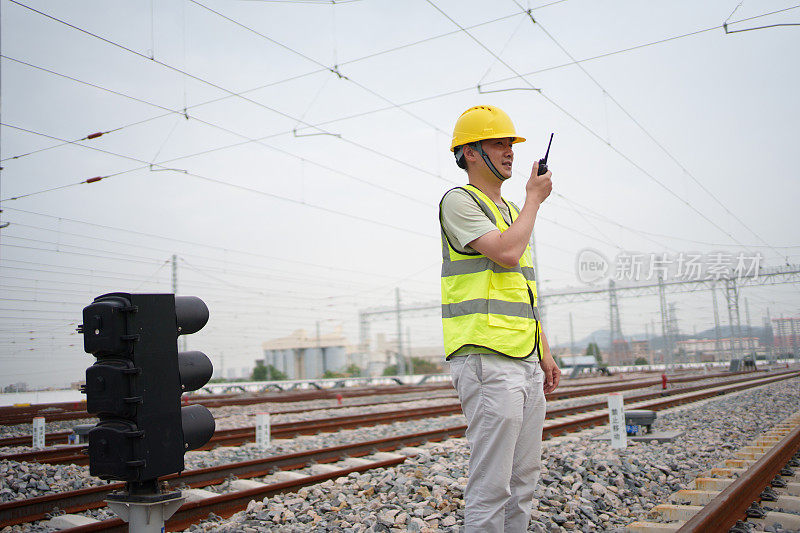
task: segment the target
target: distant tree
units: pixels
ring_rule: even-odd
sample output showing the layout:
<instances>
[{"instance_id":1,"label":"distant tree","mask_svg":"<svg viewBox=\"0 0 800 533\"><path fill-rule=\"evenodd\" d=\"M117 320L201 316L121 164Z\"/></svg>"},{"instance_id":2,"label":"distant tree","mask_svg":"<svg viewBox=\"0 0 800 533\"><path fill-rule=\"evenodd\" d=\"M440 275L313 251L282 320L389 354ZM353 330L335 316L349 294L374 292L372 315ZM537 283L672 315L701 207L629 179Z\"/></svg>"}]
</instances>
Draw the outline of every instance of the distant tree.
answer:
<instances>
[{"instance_id":1,"label":"distant tree","mask_svg":"<svg viewBox=\"0 0 800 533\"><path fill-rule=\"evenodd\" d=\"M327 370L323 373L322 378L341 378L350 377L346 374L341 372L336 372L331 370Z\"/></svg>"},{"instance_id":2,"label":"distant tree","mask_svg":"<svg viewBox=\"0 0 800 533\"><path fill-rule=\"evenodd\" d=\"M586 350L585 355L590 356L594 356L597 362L599 363L602 361L601 354L599 347L596 343L593 342L588 345Z\"/></svg>"},{"instance_id":3,"label":"distant tree","mask_svg":"<svg viewBox=\"0 0 800 533\"><path fill-rule=\"evenodd\" d=\"M361 376L362 370L360 367L353 363L346 368L345 368L344 372L347 376L352 377L356 377Z\"/></svg>"},{"instance_id":4,"label":"distant tree","mask_svg":"<svg viewBox=\"0 0 800 533\"><path fill-rule=\"evenodd\" d=\"M409 371L413 370L413 374L431 374L442 373L443 371L441 366L426 359L415 357L410 357L410 364L408 368ZM396 364L390 365L385 368L382 375L387 376L393 376L398 375L398 368Z\"/></svg>"},{"instance_id":5,"label":"distant tree","mask_svg":"<svg viewBox=\"0 0 800 533\"><path fill-rule=\"evenodd\" d=\"M209 383L227 383L244 382L249 380L246 378L231 378L217 377L209 380Z\"/></svg>"},{"instance_id":6,"label":"distant tree","mask_svg":"<svg viewBox=\"0 0 800 533\"><path fill-rule=\"evenodd\" d=\"M431 374L440 373L443 371L441 366L429 360L416 357L411 357L411 362L414 374Z\"/></svg>"},{"instance_id":7,"label":"distant tree","mask_svg":"<svg viewBox=\"0 0 800 533\"><path fill-rule=\"evenodd\" d=\"M267 377L267 370L262 360L257 360L256 365L251 374L251 381L266 381Z\"/></svg>"},{"instance_id":8,"label":"distant tree","mask_svg":"<svg viewBox=\"0 0 800 533\"><path fill-rule=\"evenodd\" d=\"M635 358L634 365L645 365L649 364L646 358L642 357Z\"/></svg>"},{"instance_id":9,"label":"distant tree","mask_svg":"<svg viewBox=\"0 0 800 533\"><path fill-rule=\"evenodd\" d=\"M257 361L256 366L253 370L251 377L252 381L262 381L285 380L289 377L288 376L274 367L273 365L264 365L262 361Z\"/></svg>"}]
</instances>

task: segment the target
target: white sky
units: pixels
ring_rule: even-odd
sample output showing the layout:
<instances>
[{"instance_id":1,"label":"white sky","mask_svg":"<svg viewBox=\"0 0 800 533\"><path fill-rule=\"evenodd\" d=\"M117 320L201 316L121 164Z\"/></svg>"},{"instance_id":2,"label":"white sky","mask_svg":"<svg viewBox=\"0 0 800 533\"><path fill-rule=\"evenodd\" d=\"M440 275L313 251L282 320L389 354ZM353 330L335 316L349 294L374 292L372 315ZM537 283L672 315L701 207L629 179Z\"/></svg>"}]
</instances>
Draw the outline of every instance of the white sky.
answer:
<instances>
[{"instance_id":1,"label":"white sky","mask_svg":"<svg viewBox=\"0 0 800 533\"><path fill-rule=\"evenodd\" d=\"M302 328L327 332L340 324L353 343L358 340L358 309L393 304L396 286L405 304L435 302L439 297L438 200L446 190L466 181L448 150L453 123L463 110L480 102L505 108L528 143L516 145L515 177L504 186L504 196L519 203L532 160L542 156L549 132L556 132L550 159L555 191L541 211L536 230L542 292L578 286L574 260L581 249L594 248L612 259L618 252L762 252L765 267L797 262L800 251L795 213L800 193L796 157L800 119L800 26L780 26L726 35L720 25L730 16L730 30L800 22L800 8L737 22L796 5L786 1L635 2L421 1L302 2L182 0L59 2L2 0L2 222L9 222L0 239L0 385L20 381L46 386L80 379L91 361L75 331L83 307L104 291L171 292L171 255L178 255L179 293L201 296L212 310L209 326L189 339L190 348L206 351L220 368L248 368L260 354L260 342ZM608 302L551 306L547 325L551 341L569 342L568 314L572 311L576 340L608 325ZM766 315L797 315L800 295L797 284L745 289L754 326ZM714 326L710 293L673 297L683 333ZM623 333L633 336L659 316L656 298L620 299ZM435 311L404 321L413 346L441 343L440 320ZM676 37L668 41L582 62L583 71L569 58L586 59ZM395 335L394 321L376 322L371 331ZM112 131L96 140L77 141L98 131ZM69 186L95 176L111 176L99 182ZM727 324L722 293L719 312Z\"/></svg>"}]
</instances>

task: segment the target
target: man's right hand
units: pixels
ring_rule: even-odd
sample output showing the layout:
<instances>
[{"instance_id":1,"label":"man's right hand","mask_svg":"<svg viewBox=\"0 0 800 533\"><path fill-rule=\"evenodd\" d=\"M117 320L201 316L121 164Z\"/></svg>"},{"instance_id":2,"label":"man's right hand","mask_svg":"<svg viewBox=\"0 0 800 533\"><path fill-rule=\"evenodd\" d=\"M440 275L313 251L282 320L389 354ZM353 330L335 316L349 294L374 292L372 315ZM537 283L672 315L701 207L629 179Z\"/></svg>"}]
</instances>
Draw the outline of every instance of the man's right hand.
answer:
<instances>
[{"instance_id":1,"label":"man's right hand","mask_svg":"<svg viewBox=\"0 0 800 533\"><path fill-rule=\"evenodd\" d=\"M538 159L533 165L531 175L526 185L526 193L527 197L541 204L550 194L552 190L552 182L551 180L552 174L550 170L541 176L537 176L539 164Z\"/></svg>"}]
</instances>

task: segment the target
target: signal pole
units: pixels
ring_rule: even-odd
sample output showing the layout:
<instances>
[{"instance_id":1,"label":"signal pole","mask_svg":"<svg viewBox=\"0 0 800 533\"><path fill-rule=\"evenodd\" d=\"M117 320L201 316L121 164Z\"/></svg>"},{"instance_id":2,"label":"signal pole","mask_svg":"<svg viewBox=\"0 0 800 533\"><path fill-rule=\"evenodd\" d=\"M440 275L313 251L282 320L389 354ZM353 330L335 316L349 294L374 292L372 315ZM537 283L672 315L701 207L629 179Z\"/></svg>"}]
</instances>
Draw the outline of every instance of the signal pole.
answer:
<instances>
[{"instance_id":1,"label":"signal pole","mask_svg":"<svg viewBox=\"0 0 800 533\"><path fill-rule=\"evenodd\" d=\"M715 358L721 356L722 349L721 348L719 317L718 307L716 293L716 284L714 284L711 289L713 306L715 326L715 335L716 339L715 344Z\"/></svg>"},{"instance_id":2,"label":"signal pole","mask_svg":"<svg viewBox=\"0 0 800 533\"><path fill-rule=\"evenodd\" d=\"M664 284L663 283L663 274L659 272L658 279L658 283L660 306L661 320L664 350L664 362L668 370L671 369L672 359L672 347L667 324L667 309Z\"/></svg>"},{"instance_id":3,"label":"signal pole","mask_svg":"<svg viewBox=\"0 0 800 533\"><path fill-rule=\"evenodd\" d=\"M398 366L397 369L399 375L406 375L406 368L403 353L402 331L401 316L401 307L399 287L396 287L396 312L397 334L397 362Z\"/></svg>"},{"instance_id":4,"label":"signal pole","mask_svg":"<svg viewBox=\"0 0 800 533\"><path fill-rule=\"evenodd\" d=\"M573 356L577 355L575 351L574 329L573 328L573 319L572 312L569 313L570 336L570 347L571 355Z\"/></svg>"},{"instance_id":5,"label":"signal pole","mask_svg":"<svg viewBox=\"0 0 800 533\"><path fill-rule=\"evenodd\" d=\"M750 315L749 300L745 297L745 308L748 340L747 343L752 359L754 366L756 363L755 344L752 337L752 329Z\"/></svg>"},{"instance_id":6,"label":"signal pole","mask_svg":"<svg viewBox=\"0 0 800 533\"><path fill-rule=\"evenodd\" d=\"M738 299L739 293L735 278L729 278L725 280L726 299L728 307L730 330L732 359L738 359L741 351L741 332ZM736 338L736 342L734 346L734 335Z\"/></svg>"}]
</instances>

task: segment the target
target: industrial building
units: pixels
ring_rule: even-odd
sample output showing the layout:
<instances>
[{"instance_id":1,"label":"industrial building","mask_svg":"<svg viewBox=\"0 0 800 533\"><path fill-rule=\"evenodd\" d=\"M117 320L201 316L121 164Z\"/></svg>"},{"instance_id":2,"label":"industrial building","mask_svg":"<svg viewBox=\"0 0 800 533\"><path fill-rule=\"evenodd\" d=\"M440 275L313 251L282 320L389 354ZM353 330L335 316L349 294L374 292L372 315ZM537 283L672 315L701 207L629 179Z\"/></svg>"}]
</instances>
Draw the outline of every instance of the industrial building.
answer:
<instances>
[{"instance_id":1,"label":"industrial building","mask_svg":"<svg viewBox=\"0 0 800 533\"><path fill-rule=\"evenodd\" d=\"M268 341L262 344L265 366L271 366L286 375L288 379L310 379L322 377L326 371L337 372L343 371L348 366L347 345L347 339L342 335L341 328L337 328L333 333L324 335L310 335L303 329L297 330L288 336Z\"/></svg>"},{"instance_id":2,"label":"industrial building","mask_svg":"<svg viewBox=\"0 0 800 533\"><path fill-rule=\"evenodd\" d=\"M800 345L800 318L794 317L788 318L772 318L773 328L773 345L776 351L780 354L796 354Z\"/></svg>"}]
</instances>

